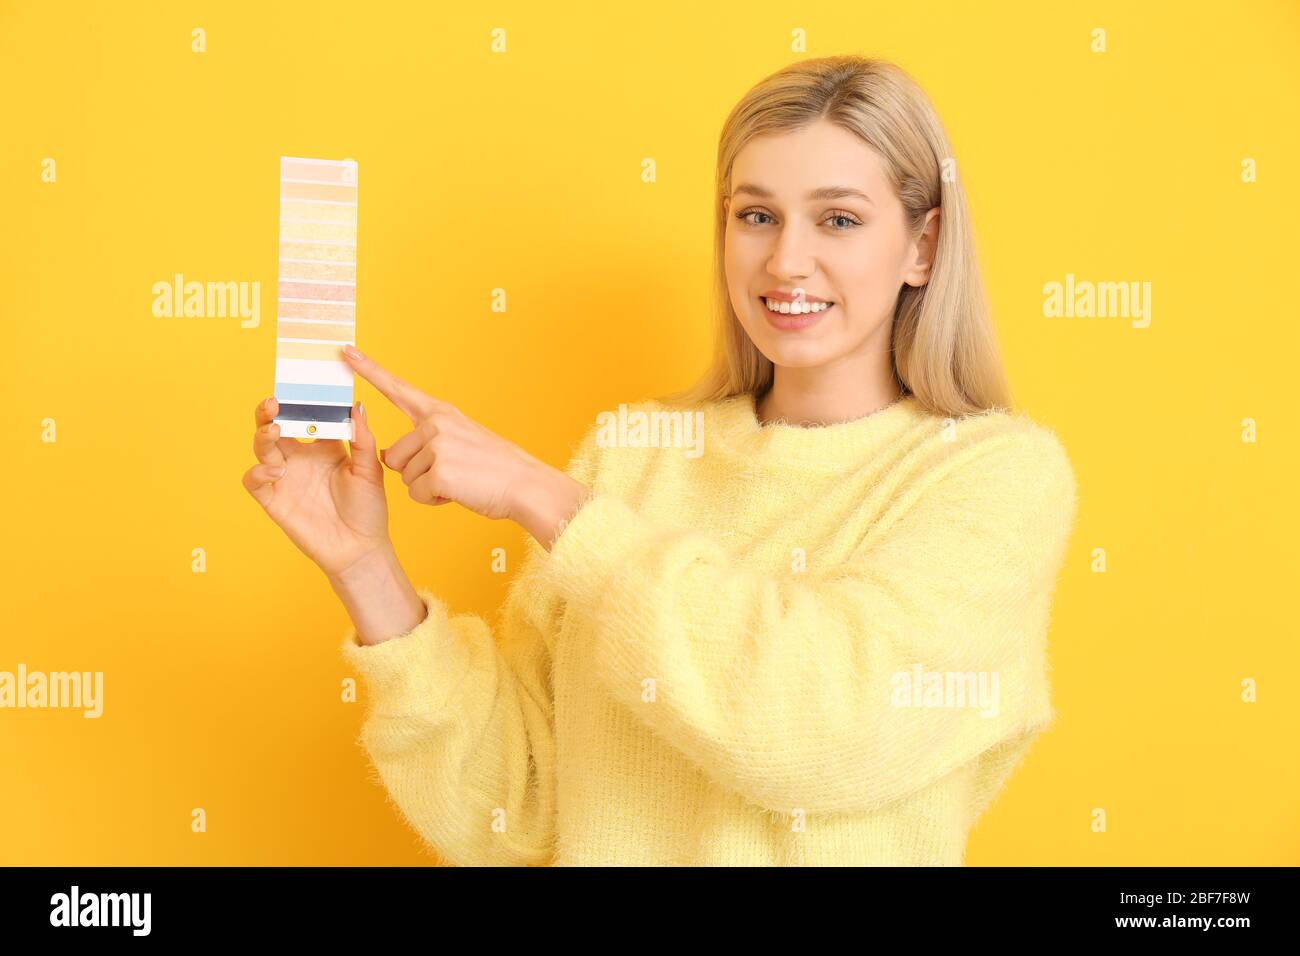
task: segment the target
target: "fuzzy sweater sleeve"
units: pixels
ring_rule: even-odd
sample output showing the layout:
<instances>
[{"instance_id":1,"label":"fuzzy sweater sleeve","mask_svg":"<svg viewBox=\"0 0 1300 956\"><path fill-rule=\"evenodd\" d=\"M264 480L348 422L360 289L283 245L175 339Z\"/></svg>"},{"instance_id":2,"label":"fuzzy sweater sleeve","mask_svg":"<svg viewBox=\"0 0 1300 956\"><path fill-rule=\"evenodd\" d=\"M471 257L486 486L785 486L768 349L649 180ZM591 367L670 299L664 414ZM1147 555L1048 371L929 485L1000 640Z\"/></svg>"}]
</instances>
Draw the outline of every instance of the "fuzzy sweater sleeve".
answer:
<instances>
[{"instance_id":1,"label":"fuzzy sweater sleeve","mask_svg":"<svg viewBox=\"0 0 1300 956\"><path fill-rule=\"evenodd\" d=\"M596 493L561 530L542 570L548 586L564 597L571 614L586 622L597 670L613 697L715 780L759 806L778 812L864 812L880 808L981 757L989 771L976 780L974 799L981 808L1034 733L1051 721L1045 649L1048 608L1076 512L1076 483L1067 455L1052 432L1035 428L1009 431L960 450L908 488L891 517L865 529L854 559L830 572L770 575L739 567L716 538L697 528L667 528L637 513L618 495ZM996 708L917 706L917 678L947 680L952 673L997 682Z\"/></svg>"},{"instance_id":2,"label":"fuzzy sweater sleeve","mask_svg":"<svg viewBox=\"0 0 1300 956\"><path fill-rule=\"evenodd\" d=\"M359 737L391 799L406 820L448 862L460 865L523 865L548 863L554 849L555 755L550 657L543 635L555 602L537 589L535 576L527 565L511 583L496 634L485 620L473 614L450 615L445 604L426 589L418 589L429 614L414 630L374 645L360 645L353 627L342 644L343 657L362 678L369 710Z\"/></svg>"}]
</instances>

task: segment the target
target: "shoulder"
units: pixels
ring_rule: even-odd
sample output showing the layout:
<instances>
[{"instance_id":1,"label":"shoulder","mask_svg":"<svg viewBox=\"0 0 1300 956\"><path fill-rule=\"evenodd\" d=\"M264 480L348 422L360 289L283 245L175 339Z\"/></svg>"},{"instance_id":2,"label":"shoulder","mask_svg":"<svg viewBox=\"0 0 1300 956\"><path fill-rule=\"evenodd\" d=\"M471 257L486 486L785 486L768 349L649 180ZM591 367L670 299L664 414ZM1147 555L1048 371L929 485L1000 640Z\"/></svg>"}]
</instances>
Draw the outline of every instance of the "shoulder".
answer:
<instances>
[{"instance_id":1,"label":"shoulder","mask_svg":"<svg viewBox=\"0 0 1300 956\"><path fill-rule=\"evenodd\" d=\"M905 541L912 534L936 537L949 557L959 553L964 545L974 549L970 560L1013 561L1025 574L1049 574L1059 567L1071 539L1078 508L1078 491L1074 468L1064 442L1056 430L1019 413L997 410L953 419L934 416L930 426L917 429L921 436L907 451L908 469L894 503L897 527Z\"/></svg>"},{"instance_id":2,"label":"shoulder","mask_svg":"<svg viewBox=\"0 0 1300 956\"><path fill-rule=\"evenodd\" d=\"M1068 522L1077 510L1078 484L1074 464L1063 440L1056 430L1020 412L997 409L956 418L934 417L934 427L927 432L916 454L918 467L914 477L919 485L941 488L963 500L979 499L1021 513L1028 511L1053 513Z\"/></svg>"},{"instance_id":3,"label":"shoulder","mask_svg":"<svg viewBox=\"0 0 1300 956\"><path fill-rule=\"evenodd\" d=\"M1035 420L1023 412L994 409L957 418L934 418L935 423L931 440L948 449L938 459L950 461L950 467L981 462L1019 467L1030 473L1052 474L1066 471L1073 472L1071 460L1063 440L1055 429Z\"/></svg>"},{"instance_id":4,"label":"shoulder","mask_svg":"<svg viewBox=\"0 0 1300 956\"><path fill-rule=\"evenodd\" d=\"M1025 467L1046 477L1068 472L1072 475L1073 469L1069 454L1063 440L1054 428L1039 422L1022 413L997 412L992 416L993 421L987 429L990 436L998 436L1005 447L1005 454L1014 455L1022 461Z\"/></svg>"}]
</instances>

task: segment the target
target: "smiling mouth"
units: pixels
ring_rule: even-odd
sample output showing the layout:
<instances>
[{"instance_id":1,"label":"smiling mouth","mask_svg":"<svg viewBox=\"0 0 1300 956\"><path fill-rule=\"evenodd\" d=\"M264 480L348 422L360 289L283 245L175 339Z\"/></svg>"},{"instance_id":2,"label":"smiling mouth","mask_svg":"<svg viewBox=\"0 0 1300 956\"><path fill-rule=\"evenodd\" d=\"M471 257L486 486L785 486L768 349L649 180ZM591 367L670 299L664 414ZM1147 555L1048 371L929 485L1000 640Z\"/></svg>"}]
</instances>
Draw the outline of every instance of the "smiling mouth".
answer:
<instances>
[{"instance_id":1,"label":"smiling mouth","mask_svg":"<svg viewBox=\"0 0 1300 956\"><path fill-rule=\"evenodd\" d=\"M787 302L759 296L760 300L770 313L786 315L812 315L821 314L834 307L835 303L831 302L816 303L806 302Z\"/></svg>"}]
</instances>

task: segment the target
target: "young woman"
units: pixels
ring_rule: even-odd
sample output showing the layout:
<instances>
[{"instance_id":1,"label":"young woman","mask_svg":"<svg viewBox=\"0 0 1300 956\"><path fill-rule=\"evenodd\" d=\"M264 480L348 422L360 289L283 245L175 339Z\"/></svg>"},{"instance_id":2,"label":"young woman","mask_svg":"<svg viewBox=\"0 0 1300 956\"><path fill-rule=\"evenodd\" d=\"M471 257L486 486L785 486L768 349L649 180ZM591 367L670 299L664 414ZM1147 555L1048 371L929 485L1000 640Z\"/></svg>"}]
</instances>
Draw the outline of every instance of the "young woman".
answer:
<instances>
[{"instance_id":1,"label":"young woman","mask_svg":"<svg viewBox=\"0 0 1300 956\"><path fill-rule=\"evenodd\" d=\"M421 503L459 505L526 528L528 551L495 628L407 581L388 537L383 471L363 408L356 405L350 456L336 440L302 444L278 436L274 398L257 407L256 464L244 486L327 576L353 621L342 652L367 683L369 712L360 738L405 819L451 864L962 864L967 833L1052 716L1045 647L1050 604L1076 513L1076 477L1056 434L1011 409L978 275L966 205L947 139L926 97L906 74L886 62L844 56L799 62L760 82L731 112L720 137L716 215L718 350L709 373L691 393L633 405L625 421L702 424L703 446L694 450L592 426L560 472L350 349L347 361L410 418L414 428L379 455Z\"/></svg>"}]
</instances>

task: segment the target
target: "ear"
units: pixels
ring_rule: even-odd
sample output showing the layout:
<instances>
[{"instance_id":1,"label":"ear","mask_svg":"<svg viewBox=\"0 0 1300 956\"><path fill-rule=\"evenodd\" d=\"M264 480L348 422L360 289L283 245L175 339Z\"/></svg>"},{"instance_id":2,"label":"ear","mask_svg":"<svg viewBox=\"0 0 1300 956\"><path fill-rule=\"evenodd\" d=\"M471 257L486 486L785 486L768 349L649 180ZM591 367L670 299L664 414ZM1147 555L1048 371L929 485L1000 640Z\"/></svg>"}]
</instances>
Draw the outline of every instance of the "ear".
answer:
<instances>
[{"instance_id":1,"label":"ear","mask_svg":"<svg viewBox=\"0 0 1300 956\"><path fill-rule=\"evenodd\" d=\"M941 225L939 206L927 211L925 220L918 236L913 242L911 248L911 258L904 273L903 278L906 284L918 287L925 285L929 280L937 246L937 241Z\"/></svg>"}]
</instances>

